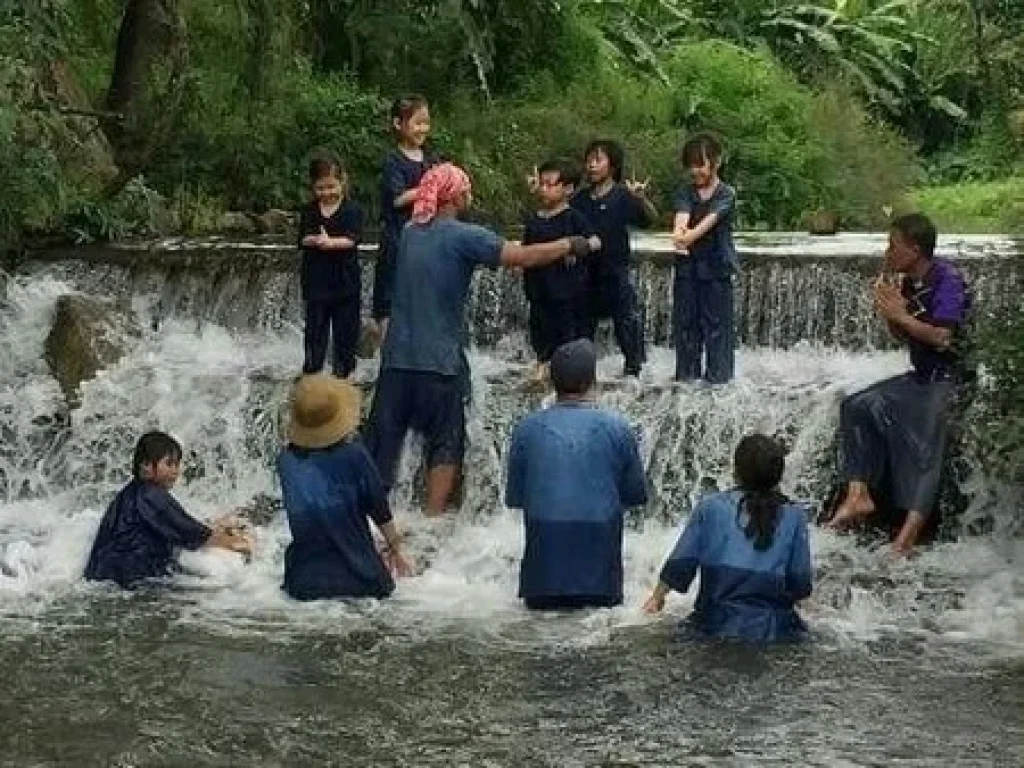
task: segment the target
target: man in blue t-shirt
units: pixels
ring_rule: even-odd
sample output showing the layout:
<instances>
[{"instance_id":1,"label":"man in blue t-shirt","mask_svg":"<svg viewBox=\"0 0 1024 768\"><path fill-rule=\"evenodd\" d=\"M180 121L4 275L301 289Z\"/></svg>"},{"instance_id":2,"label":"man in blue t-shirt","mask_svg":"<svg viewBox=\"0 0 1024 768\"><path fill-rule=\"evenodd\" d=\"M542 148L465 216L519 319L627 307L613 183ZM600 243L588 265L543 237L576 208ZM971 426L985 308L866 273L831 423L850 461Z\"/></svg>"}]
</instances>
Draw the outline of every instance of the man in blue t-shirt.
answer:
<instances>
[{"instance_id":1,"label":"man in blue t-shirt","mask_svg":"<svg viewBox=\"0 0 1024 768\"><path fill-rule=\"evenodd\" d=\"M422 179L410 224L405 227L400 238L391 320L382 351L382 362L370 416L367 443L386 487L391 488L406 432L411 429L422 434L425 444L427 476L426 514L442 515L455 488L461 468L465 441L465 420L463 394L464 354L464 312L473 273L478 265L530 268L548 264L570 255L581 258L590 253L590 244L585 237L571 237L529 246L511 244L487 228L458 221L457 216L471 204L471 188L468 176L458 167L446 162L429 170Z\"/></svg>"},{"instance_id":2,"label":"man in blue t-shirt","mask_svg":"<svg viewBox=\"0 0 1024 768\"><path fill-rule=\"evenodd\" d=\"M530 414L516 427L511 439L505 500L507 506L523 509L526 539L520 575L519 595L531 609L608 607L620 604L623 598L622 538L625 509L647 503L644 473L634 432L622 416L598 408L593 400L597 356L592 341L581 339L561 346L552 356L550 374L558 397L553 407Z\"/></svg>"}]
</instances>

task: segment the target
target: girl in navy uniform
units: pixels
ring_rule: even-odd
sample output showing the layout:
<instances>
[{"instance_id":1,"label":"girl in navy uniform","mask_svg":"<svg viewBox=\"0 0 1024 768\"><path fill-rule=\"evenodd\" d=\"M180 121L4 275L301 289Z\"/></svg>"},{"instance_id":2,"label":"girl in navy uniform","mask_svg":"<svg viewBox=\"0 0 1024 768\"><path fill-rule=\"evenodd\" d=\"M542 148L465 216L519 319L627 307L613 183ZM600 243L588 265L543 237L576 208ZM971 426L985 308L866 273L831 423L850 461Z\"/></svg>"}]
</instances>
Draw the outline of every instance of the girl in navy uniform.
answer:
<instances>
[{"instance_id":1,"label":"girl in navy uniform","mask_svg":"<svg viewBox=\"0 0 1024 768\"><path fill-rule=\"evenodd\" d=\"M437 157L425 146L431 127L428 101L423 97L418 95L406 95L395 100L391 109L391 127L397 138L397 145L385 156L380 183L381 215L381 243L375 270L372 305L372 314L379 340L383 338L390 317L395 275L395 265L398 243L402 230L409 220L416 200L418 187L425 171L437 163Z\"/></svg>"},{"instance_id":2,"label":"girl in navy uniform","mask_svg":"<svg viewBox=\"0 0 1024 768\"><path fill-rule=\"evenodd\" d=\"M360 273L357 250L363 226L363 211L357 203L346 199L346 173L338 160L331 158L318 158L311 161L309 173L314 199L301 210L299 233L302 254L301 275L302 296L305 303L304 356L303 374L317 373L324 367L329 339L333 338L332 373L341 378L348 378L355 369L356 351L360 329Z\"/></svg>"}]
</instances>

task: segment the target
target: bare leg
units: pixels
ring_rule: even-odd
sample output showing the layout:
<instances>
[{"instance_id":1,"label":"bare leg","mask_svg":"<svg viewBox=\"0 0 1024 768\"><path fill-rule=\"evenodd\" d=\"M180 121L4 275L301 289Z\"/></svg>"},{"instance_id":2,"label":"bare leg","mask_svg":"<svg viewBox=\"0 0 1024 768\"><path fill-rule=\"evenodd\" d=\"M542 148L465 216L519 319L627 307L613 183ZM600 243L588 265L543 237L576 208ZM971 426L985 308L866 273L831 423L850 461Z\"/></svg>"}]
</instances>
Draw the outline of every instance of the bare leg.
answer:
<instances>
[{"instance_id":1,"label":"bare leg","mask_svg":"<svg viewBox=\"0 0 1024 768\"><path fill-rule=\"evenodd\" d=\"M448 504L454 493L458 480L460 469L459 465L439 465L430 469L427 476L427 493L425 514L429 517L438 517L446 512Z\"/></svg>"},{"instance_id":2,"label":"bare leg","mask_svg":"<svg viewBox=\"0 0 1024 768\"><path fill-rule=\"evenodd\" d=\"M866 482L860 481L849 481L846 496L829 523L830 528L839 529L847 527L869 516L875 512L875 505Z\"/></svg>"},{"instance_id":3,"label":"bare leg","mask_svg":"<svg viewBox=\"0 0 1024 768\"><path fill-rule=\"evenodd\" d=\"M926 516L917 510L909 510L903 525L893 543L893 550L896 555L903 556L910 554L926 523Z\"/></svg>"}]
</instances>

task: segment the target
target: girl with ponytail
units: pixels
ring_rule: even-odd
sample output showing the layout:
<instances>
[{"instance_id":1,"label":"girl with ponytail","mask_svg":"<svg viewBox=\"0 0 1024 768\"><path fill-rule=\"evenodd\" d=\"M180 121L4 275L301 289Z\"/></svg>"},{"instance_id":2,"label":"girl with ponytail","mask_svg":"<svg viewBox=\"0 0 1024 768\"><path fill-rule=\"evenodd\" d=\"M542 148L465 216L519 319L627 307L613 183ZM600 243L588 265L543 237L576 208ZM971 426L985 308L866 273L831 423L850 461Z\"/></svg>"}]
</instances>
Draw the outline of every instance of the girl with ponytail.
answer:
<instances>
[{"instance_id":1,"label":"girl with ponytail","mask_svg":"<svg viewBox=\"0 0 1024 768\"><path fill-rule=\"evenodd\" d=\"M643 606L647 613L660 613L670 591L686 592L699 569L702 579L694 609L686 624L699 636L759 643L798 640L806 634L806 628L794 605L812 593L812 573L807 525L803 511L788 500L778 487L784 471L784 450L776 440L756 433L742 438L733 456L737 488L708 496L697 505L662 569L657 586Z\"/></svg>"}]
</instances>

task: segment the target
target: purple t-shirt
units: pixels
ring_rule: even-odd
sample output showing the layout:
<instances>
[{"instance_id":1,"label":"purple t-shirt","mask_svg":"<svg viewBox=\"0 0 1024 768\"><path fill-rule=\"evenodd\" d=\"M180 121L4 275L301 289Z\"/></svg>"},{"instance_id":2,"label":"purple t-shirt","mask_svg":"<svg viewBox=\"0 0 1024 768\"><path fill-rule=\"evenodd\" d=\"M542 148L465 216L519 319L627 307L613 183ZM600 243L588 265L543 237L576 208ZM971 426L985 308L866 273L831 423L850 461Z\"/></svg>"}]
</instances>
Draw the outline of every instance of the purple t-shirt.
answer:
<instances>
[{"instance_id":1,"label":"purple t-shirt","mask_svg":"<svg viewBox=\"0 0 1024 768\"><path fill-rule=\"evenodd\" d=\"M934 257L930 271L920 281L908 277L904 280L902 292L907 301L908 311L917 319L928 324L952 329L956 339L957 331L964 323L971 304L970 297L962 274L954 264L944 259ZM959 362L954 343L942 351L910 338L909 343L911 361L918 375L927 378L941 377L955 372Z\"/></svg>"}]
</instances>

